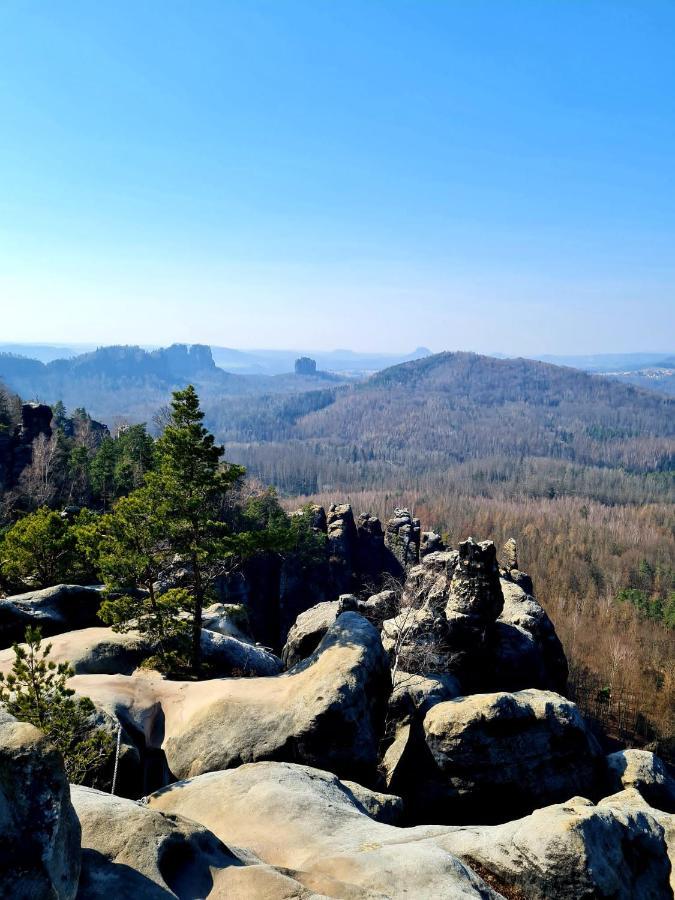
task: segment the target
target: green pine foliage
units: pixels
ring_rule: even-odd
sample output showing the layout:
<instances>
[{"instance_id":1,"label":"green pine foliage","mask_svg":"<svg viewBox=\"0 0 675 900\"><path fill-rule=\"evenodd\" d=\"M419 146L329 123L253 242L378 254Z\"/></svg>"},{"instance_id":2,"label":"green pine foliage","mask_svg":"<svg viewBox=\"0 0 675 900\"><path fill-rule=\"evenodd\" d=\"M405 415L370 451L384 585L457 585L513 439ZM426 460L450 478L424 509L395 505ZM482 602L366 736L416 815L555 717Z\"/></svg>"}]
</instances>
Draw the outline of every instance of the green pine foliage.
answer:
<instances>
[{"instance_id":1,"label":"green pine foliage","mask_svg":"<svg viewBox=\"0 0 675 900\"><path fill-rule=\"evenodd\" d=\"M5 534L0 547L0 571L7 580L19 579L39 587L44 587L73 579L73 573L78 567L77 543L75 535L61 515L45 507L41 507L33 513L16 522Z\"/></svg>"},{"instance_id":2,"label":"green pine foliage","mask_svg":"<svg viewBox=\"0 0 675 900\"><path fill-rule=\"evenodd\" d=\"M76 698L65 682L75 673L67 662L57 664L50 659L51 645L42 646L40 629L28 627L25 633L25 645L15 644L12 671L5 676L0 672L0 701L9 713L19 720L33 725L43 731L62 754L70 783L98 785L114 748L113 738L108 732L96 726L94 721L95 707L89 698Z\"/></svg>"},{"instance_id":3,"label":"green pine foliage","mask_svg":"<svg viewBox=\"0 0 675 900\"><path fill-rule=\"evenodd\" d=\"M192 595L192 610L191 663L195 675L199 676L201 665L201 642L202 612L209 585L212 567L224 558L237 552L243 544L224 522L226 496L243 479L243 468L222 462L224 448L216 445L214 438L203 425L203 415L195 388L190 385L185 390L174 392L170 419L156 446L157 466L145 479L159 520L163 523L171 549L181 558L189 569Z\"/></svg>"}]
</instances>

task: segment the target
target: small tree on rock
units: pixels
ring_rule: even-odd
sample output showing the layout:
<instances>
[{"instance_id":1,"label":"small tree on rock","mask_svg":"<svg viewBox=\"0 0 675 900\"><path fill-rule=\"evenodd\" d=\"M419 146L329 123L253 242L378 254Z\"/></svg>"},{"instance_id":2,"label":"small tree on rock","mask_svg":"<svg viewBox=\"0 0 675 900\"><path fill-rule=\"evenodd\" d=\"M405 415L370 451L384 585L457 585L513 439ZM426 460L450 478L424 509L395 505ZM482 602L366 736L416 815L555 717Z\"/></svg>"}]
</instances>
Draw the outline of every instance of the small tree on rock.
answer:
<instances>
[{"instance_id":1,"label":"small tree on rock","mask_svg":"<svg viewBox=\"0 0 675 900\"><path fill-rule=\"evenodd\" d=\"M73 691L66 686L66 680L75 673L68 663L56 663L49 659L51 644L42 647L40 629L28 627L25 633L25 646L14 644L13 649L15 656L11 672L6 675L0 674L0 701L11 715L21 721L28 722L43 731L62 754L69 781L76 784L87 783L93 786L109 759L114 745L112 736L92 722L95 707L89 698L76 698Z\"/></svg>"}]
</instances>

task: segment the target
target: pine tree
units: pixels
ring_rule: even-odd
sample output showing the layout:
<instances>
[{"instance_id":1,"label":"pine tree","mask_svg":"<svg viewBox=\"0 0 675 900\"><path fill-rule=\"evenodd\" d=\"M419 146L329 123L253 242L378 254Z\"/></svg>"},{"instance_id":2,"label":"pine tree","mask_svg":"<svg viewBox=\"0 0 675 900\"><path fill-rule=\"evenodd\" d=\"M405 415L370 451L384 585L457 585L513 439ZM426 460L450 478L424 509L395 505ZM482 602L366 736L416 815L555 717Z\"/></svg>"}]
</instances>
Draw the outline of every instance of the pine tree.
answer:
<instances>
[{"instance_id":1,"label":"pine tree","mask_svg":"<svg viewBox=\"0 0 675 900\"><path fill-rule=\"evenodd\" d=\"M163 521L170 546L189 566L193 597L192 618L191 661L194 674L199 677L201 666L201 644L202 612L210 578L210 570L217 561L235 552L241 544L222 521L225 494L242 478L244 471L242 467L221 462L225 448L216 445L214 437L203 425L204 415L199 406L199 397L191 384L185 390L174 392L170 420L157 444L157 469L146 476L146 483L153 496L159 518Z\"/></svg>"},{"instance_id":2,"label":"pine tree","mask_svg":"<svg viewBox=\"0 0 675 900\"><path fill-rule=\"evenodd\" d=\"M185 589L173 589L160 594L156 591L156 583L161 572L168 564L173 552L167 537L166 524L158 515L153 495L148 488L142 488L117 501L111 513L103 516L95 524L95 554L108 596L99 610L100 617L118 631L136 630L146 635L157 648L159 667L166 671L178 668L185 654L189 625L184 615L190 608L190 597Z\"/></svg>"},{"instance_id":3,"label":"pine tree","mask_svg":"<svg viewBox=\"0 0 675 900\"><path fill-rule=\"evenodd\" d=\"M21 721L28 722L43 731L62 754L69 780L73 783L93 783L112 752L113 740L110 734L95 726L91 719L96 709L89 698L74 698L74 693L65 683L75 673L68 663L55 663L49 659L51 644L42 647L40 629L28 627L25 633L25 646L14 644L13 649L15 656L12 669L6 676L0 673L0 701L11 715Z\"/></svg>"}]
</instances>

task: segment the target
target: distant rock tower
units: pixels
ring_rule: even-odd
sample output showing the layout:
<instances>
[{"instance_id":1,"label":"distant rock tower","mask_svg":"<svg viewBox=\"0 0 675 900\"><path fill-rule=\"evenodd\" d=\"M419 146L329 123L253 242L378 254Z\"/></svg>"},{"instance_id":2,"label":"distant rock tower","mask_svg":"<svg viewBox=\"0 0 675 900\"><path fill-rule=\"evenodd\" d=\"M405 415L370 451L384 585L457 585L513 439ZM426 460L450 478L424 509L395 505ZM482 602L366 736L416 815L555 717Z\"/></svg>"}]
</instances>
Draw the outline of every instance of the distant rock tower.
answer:
<instances>
[{"instance_id":1,"label":"distant rock tower","mask_svg":"<svg viewBox=\"0 0 675 900\"><path fill-rule=\"evenodd\" d=\"M308 376L316 375L317 369L317 365L314 359L307 357L300 357L295 362L295 373L299 375L310 375Z\"/></svg>"}]
</instances>

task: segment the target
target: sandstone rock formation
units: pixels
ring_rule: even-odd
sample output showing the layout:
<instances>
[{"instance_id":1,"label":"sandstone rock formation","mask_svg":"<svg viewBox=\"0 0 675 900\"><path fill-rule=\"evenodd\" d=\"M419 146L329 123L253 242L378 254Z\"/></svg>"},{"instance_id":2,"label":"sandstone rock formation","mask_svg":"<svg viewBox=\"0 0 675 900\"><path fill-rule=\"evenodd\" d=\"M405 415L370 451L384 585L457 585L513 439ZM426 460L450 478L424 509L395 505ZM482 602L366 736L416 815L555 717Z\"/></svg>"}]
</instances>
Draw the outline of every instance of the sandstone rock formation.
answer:
<instances>
[{"instance_id":1,"label":"sandstone rock formation","mask_svg":"<svg viewBox=\"0 0 675 900\"><path fill-rule=\"evenodd\" d=\"M146 747L163 750L170 771L178 779L258 760L279 759L300 760L357 780L373 778L390 682L388 663L374 627L356 613L344 613L331 627L314 654L290 672L273 678L224 679L201 682L170 682L147 673L130 676L75 676L70 683L77 692L90 697L99 708L118 716L129 733L142 736Z\"/></svg>"},{"instance_id":2,"label":"sandstone rock formation","mask_svg":"<svg viewBox=\"0 0 675 900\"><path fill-rule=\"evenodd\" d=\"M661 759L649 751L630 749L610 754L607 758L608 779L607 786L608 793L615 793L625 789L636 789L649 805L670 814L675 814L675 780Z\"/></svg>"},{"instance_id":3,"label":"sandstone rock formation","mask_svg":"<svg viewBox=\"0 0 675 900\"><path fill-rule=\"evenodd\" d=\"M413 517L407 508L396 508L393 517L387 521L385 535L385 544L400 566L400 571L405 571L408 567L416 564L419 560L420 538L421 533L420 520Z\"/></svg>"},{"instance_id":4,"label":"sandstone rock formation","mask_svg":"<svg viewBox=\"0 0 675 900\"><path fill-rule=\"evenodd\" d=\"M338 594L347 593L355 587L358 539L352 508L349 504L332 504L327 513L327 529L330 581L334 591Z\"/></svg>"},{"instance_id":5,"label":"sandstone rock formation","mask_svg":"<svg viewBox=\"0 0 675 900\"><path fill-rule=\"evenodd\" d=\"M51 637L49 641L51 645L50 659L55 663L70 662L76 674L118 674L131 675L141 663L157 653L157 647L137 631L118 633L109 627L95 627L67 632ZM280 659L264 649L230 636L202 629L202 649L204 661L216 675L270 676L278 674L282 667ZM0 651L0 672L8 672L12 667L15 655L11 647Z\"/></svg>"},{"instance_id":6,"label":"sandstone rock formation","mask_svg":"<svg viewBox=\"0 0 675 900\"><path fill-rule=\"evenodd\" d=\"M73 801L82 826L82 865L78 897L82 900L108 900L112 896L142 900L166 900L170 898L209 898L213 900L281 900L292 897L309 898L312 894L294 879L256 860L250 852L231 851L212 833L195 822L175 815L168 816L146 806L87 788L74 787Z\"/></svg>"},{"instance_id":7,"label":"sandstone rock formation","mask_svg":"<svg viewBox=\"0 0 675 900\"><path fill-rule=\"evenodd\" d=\"M568 669L564 651L549 617L535 599L515 583L502 578L500 582L504 602L503 609L496 623L492 687L510 691L533 687L564 693L567 685Z\"/></svg>"},{"instance_id":8,"label":"sandstone rock formation","mask_svg":"<svg viewBox=\"0 0 675 900\"><path fill-rule=\"evenodd\" d=\"M53 898L57 900L71 900L76 896L80 867L80 826L71 803L69 788L61 756L48 742L44 735L30 724L17 721L0 708L0 895L15 900L32 900L36 898Z\"/></svg>"},{"instance_id":9,"label":"sandstone rock formation","mask_svg":"<svg viewBox=\"0 0 675 900\"><path fill-rule=\"evenodd\" d=\"M97 621L99 591L66 585L0 601L0 663L5 672L14 661L10 641L21 638L26 624L41 624L53 645L51 659L74 664L73 689L94 701L96 722L114 735L122 724L117 793L133 797L155 790L145 801L134 802L76 786L71 793L82 830L81 843L60 757L36 730L0 713L0 896L89 900L106 897L254 900L509 898L543 900L661 900L675 888L675 783L663 762L647 751L625 750L604 757L574 704L564 697L568 666L553 624L533 596L530 578L520 570L516 542L508 542L499 567L493 543L468 540L450 551L405 510L397 510L384 534L379 520L343 504L299 510L310 550L282 560L265 553L220 584L221 601L205 610L202 643L210 677L203 681L173 681L139 665L156 651L139 633L116 634ZM267 627L284 660L254 643Z\"/></svg>"},{"instance_id":10,"label":"sandstone rock formation","mask_svg":"<svg viewBox=\"0 0 675 900\"><path fill-rule=\"evenodd\" d=\"M419 564L408 571L399 612L383 624L383 645L403 668L413 667L416 671L450 673L459 679L465 692L520 689L533 687L561 692L566 688L567 666L563 650L550 620L540 605L517 584L499 575L494 545L490 542L479 544L470 539L459 545L458 550L428 553Z\"/></svg>"},{"instance_id":11,"label":"sandstone rock formation","mask_svg":"<svg viewBox=\"0 0 675 900\"><path fill-rule=\"evenodd\" d=\"M102 598L100 589L71 585L56 585L44 589L0 599L0 646L5 647L13 642L23 640L26 626L39 626L44 637L68 631L102 624L97 616Z\"/></svg>"},{"instance_id":12,"label":"sandstone rock formation","mask_svg":"<svg viewBox=\"0 0 675 900\"><path fill-rule=\"evenodd\" d=\"M289 668L309 656L313 653L328 630L338 617L341 605L339 601L325 601L314 606L299 615L289 632L281 657L285 666Z\"/></svg>"},{"instance_id":13,"label":"sandstone rock formation","mask_svg":"<svg viewBox=\"0 0 675 900\"><path fill-rule=\"evenodd\" d=\"M268 762L205 775L169 788L148 798L151 809L181 815L199 822L229 845L246 847L269 864L307 876L337 881L337 890L327 895L342 898L360 897L396 900L412 897L439 900L450 898L494 898L498 896L471 870L433 840L434 828L402 829L376 821L367 814L367 806L331 773L297 765ZM372 796L371 805L381 808L382 802Z\"/></svg>"},{"instance_id":14,"label":"sandstone rock formation","mask_svg":"<svg viewBox=\"0 0 675 900\"><path fill-rule=\"evenodd\" d=\"M503 821L545 805L562 801L576 794L589 797L596 796L602 758L598 747L574 704L557 694L533 690L526 690L515 693L477 694L433 705L424 719L425 740L448 787L435 814L446 821L480 822Z\"/></svg>"},{"instance_id":15,"label":"sandstone rock formation","mask_svg":"<svg viewBox=\"0 0 675 900\"><path fill-rule=\"evenodd\" d=\"M465 691L479 689L485 685L490 663L490 651L494 641L495 622L502 610L503 601L494 545L490 541L479 545L470 539L459 545L458 551L428 554L421 563L410 570L405 583L400 613L393 619L384 623L383 636L385 648L399 659L403 668L409 668L411 662L419 669L429 672L448 672L458 677Z\"/></svg>"},{"instance_id":16,"label":"sandstone rock formation","mask_svg":"<svg viewBox=\"0 0 675 900\"><path fill-rule=\"evenodd\" d=\"M669 869L663 827L647 812L621 803L611 807L603 803L597 806L582 797L573 797L566 802L537 810L528 817L496 826L458 828L448 833L439 843L470 864L477 864L484 877L495 876L495 886L516 887L527 900L570 900L574 898L597 898L601 900L635 900L642 898L667 898L669 894Z\"/></svg>"}]
</instances>

